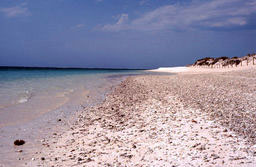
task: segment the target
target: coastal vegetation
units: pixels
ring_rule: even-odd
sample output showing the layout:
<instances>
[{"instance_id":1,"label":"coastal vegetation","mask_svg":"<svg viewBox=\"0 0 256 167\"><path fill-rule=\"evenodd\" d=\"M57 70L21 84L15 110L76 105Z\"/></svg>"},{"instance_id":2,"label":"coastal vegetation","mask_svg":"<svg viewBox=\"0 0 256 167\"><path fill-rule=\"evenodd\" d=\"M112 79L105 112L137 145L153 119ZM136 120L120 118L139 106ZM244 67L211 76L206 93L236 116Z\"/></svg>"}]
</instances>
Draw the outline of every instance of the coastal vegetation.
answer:
<instances>
[{"instance_id":1,"label":"coastal vegetation","mask_svg":"<svg viewBox=\"0 0 256 167\"><path fill-rule=\"evenodd\" d=\"M211 57L206 57L195 61L195 63L190 66L193 66L195 67L200 66L207 66L212 68L217 67L227 67L232 66L230 67L241 65L241 66L251 64L255 65L256 54L254 53L250 54L245 55L247 56L239 57L231 57L233 58L225 57L219 57L215 58Z\"/></svg>"}]
</instances>

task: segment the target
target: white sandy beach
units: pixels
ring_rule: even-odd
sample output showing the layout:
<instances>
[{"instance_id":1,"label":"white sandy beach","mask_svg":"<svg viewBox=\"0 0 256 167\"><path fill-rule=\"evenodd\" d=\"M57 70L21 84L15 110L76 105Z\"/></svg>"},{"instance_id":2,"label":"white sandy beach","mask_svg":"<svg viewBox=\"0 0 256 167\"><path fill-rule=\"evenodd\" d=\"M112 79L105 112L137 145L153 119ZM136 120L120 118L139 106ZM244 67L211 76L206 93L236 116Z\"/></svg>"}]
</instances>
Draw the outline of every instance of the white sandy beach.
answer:
<instances>
[{"instance_id":1,"label":"white sandy beach","mask_svg":"<svg viewBox=\"0 0 256 167\"><path fill-rule=\"evenodd\" d=\"M237 71L246 70L255 69L256 67L256 65L253 65L252 62L249 62L247 66L246 63L246 61L244 61L242 62L243 66L239 65L235 66L221 67L214 67L214 68L203 66L198 66L192 67L194 66L188 67L183 66L179 67L161 67L157 69L151 70L148 71L157 72L178 73L183 74L202 73L206 73L223 72Z\"/></svg>"},{"instance_id":2,"label":"white sandy beach","mask_svg":"<svg viewBox=\"0 0 256 167\"><path fill-rule=\"evenodd\" d=\"M256 162L255 156L256 150L254 138L255 134L253 122L255 121L252 116L255 110L255 79L256 73L253 68L219 73L200 72L206 69L195 69L184 67L178 68L162 68L155 71L162 71L167 72L171 71L181 72L182 75L146 76L136 76L130 77L124 81L108 95L103 103L97 106L87 109L79 115L76 123L63 133L56 132L53 136L42 140L43 149L34 153L33 159L25 164L25 166L145 166L255 166ZM242 111L248 111L245 115Z\"/></svg>"}]
</instances>

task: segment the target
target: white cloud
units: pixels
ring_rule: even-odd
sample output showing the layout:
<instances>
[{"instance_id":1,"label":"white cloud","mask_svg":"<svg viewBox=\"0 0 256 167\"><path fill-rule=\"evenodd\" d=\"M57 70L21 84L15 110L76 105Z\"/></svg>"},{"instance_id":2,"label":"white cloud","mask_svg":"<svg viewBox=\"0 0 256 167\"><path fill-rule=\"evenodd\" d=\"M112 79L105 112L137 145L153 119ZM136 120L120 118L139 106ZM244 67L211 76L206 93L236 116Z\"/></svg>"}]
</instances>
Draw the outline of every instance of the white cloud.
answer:
<instances>
[{"instance_id":1,"label":"white cloud","mask_svg":"<svg viewBox=\"0 0 256 167\"><path fill-rule=\"evenodd\" d=\"M23 3L22 5L13 7L5 8L0 8L0 12L4 13L5 16L11 18L11 17L24 16L29 16L30 14L30 13L27 7L23 6L25 5Z\"/></svg>"},{"instance_id":2,"label":"white cloud","mask_svg":"<svg viewBox=\"0 0 256 167\"><path fill-rule=\"evenodd\" d=\"M75 31L79 30L83 30L87 27L86 26L85 24L77 24L72 26L71 25L70 29Z\"/></svg>"},{"instance_id":3,"label":"white cloud","mask_svg":"<svg viewBox=\"0 0 256 167\"><path fill-rule=\"evenodd\" d=\"M119 18L117 23L115 24L120 25L121 25L125 24L128 20L128 14L121 14L120 18Z\"/></svg>"},{"instance_id":4,"label":"white cloud","mask_svg":"<svg viewBox=\"0 0 256 167\"><path fill-rule=\"evenodd\" d=\"M126 25L128 21L128 14L121 14L118 18L117 22L113 25L105 25L103 28L104 30L117 31L121 29L125 29L124 28Z\"/></svg>"},{"instance_id":5,"label":"white cloud","mask_svg":"<svg viewBox=\"0 0 256 167\"><path fill-rule=\"evenodd\" d=\"M249 16L256 13L256 0L214 0L205 2L196 0L189 4L183 5L180 4L168 5L158 8L150 12L146 13L140 17L133 20L128 20L128 14L122 14L119 20L114 24L109 24L104 26L103 29L111 31L132 30L160 30L171 29L175 30L195 28L219 28L236 27L243 26L247 25Z\"/></svg>"},{"instance_id":6,"label":"white cloud","mask_svg":"<svg viewBox=\"0 0 256 167\"><path fill-rule=\"evenodd\" d=\"M235 18L231 18L223 21L216 22L212 22L207 25L210 27L217 27L215 28L221 27L225 27L231 25L233 25L242 26L247 24L246 19L242 17L233 17Z\"/></svg>"},{"instance_id":7,"label":"white cloud","mask_svg":"<svg viewBox=\"0 0 256 167\"><path fill-rule=\"evenodd\" d=\"M83 24L78 24L73 27L74 28L78 28L76 29L82 28L86 25Z\"/></svg>"}]
</instances>

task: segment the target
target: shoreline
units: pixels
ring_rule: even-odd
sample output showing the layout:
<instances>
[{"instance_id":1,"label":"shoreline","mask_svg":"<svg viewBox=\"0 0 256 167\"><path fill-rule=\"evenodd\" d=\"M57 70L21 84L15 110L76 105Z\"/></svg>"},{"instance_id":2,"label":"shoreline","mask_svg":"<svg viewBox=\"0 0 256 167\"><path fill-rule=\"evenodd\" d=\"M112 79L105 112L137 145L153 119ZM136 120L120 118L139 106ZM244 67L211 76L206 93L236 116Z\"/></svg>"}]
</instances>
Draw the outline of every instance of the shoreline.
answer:
<instances>
[{"instance_id":1,"label":"shoreline","mask_svg":"<svg viewBox=\"0 0 256 167\"><path fill-rule=\"evenodd\" d=\"M254 70L248 69L240 71L232 71L220 73L181 72L182 75L165 75L133 76L129 77L119 85L107 96L103 103L88 109L79 115L75 124L70 126L70 130L64 133L56 133L51 137L44 140L42 144L47 146L39 152L35 153L33 159L24 166L33 166L37 165L56 166L105 166L109 165L128 166L157 165L156 166L172 165L176 166L209 165L218 166L252 166L256 164L255 155L255 141L251 140L255 134L252 130L254 129L250 117L252 112L245 114L240 112L241 108L244 110L253 109L254 105L253 77L256 77ZM250 105L245 107L246 102ZM246 126L241 129L240 125ZM231 91L235 91L235 96ZM245 84L250 87L244 87ZM248 99L248 93L251 94Z\"/></svg>"},{"instance_id":2,"label":"shoreline","mask_svg":"<svg viewBox=\"0 0 256 167\"><path fill-rule=\"evenodd\" d=\"M19 166L24 165L25 162L30 161L33 157L34 153L39 151L46 146L41 144L43 140L44 142L44 138L51 138L52 134L56 133L62 133L67 130L68 130L71 125L75 123L78 114L85 108L99 104L103 101L105 96L111 91L112 87L119 84L123 79L120 75L119 78L113 78L109 79L108 77L104 78L104 85L103 82L88 91L81 91L87 93L83 95L84 99L80 99L80 97L73 97L76 95L71 96L68 104L63 105L56 109L43 113L39 116L31 120L26 121L23 123L17 123L19 124L5 126L0 128L1 136L2 139L0 144L1 150L0 166ZM23 139L26 143L21 146L14 146L13 142L18 139ZM82 102L81 104L78 102Z\"/></svg>"},{"instance_id":3,"label":"shoreline","mask_svg":"<svg viewBox=\"0 0 256 167\"><path fill-rule=\"evenodd\" d=\"M245 70L256 69L256 65L255 65L250 64L246 66L242 66L226 67L222 67L214 68L202 66L193 66L187 67L183 66L177 67L161 67L157 69L148 70L146 71L155 72L164 72L168 73L183 74L191 74L214 73L228 72L237 71L241 71Z\"/></svg>"}]
</instances>

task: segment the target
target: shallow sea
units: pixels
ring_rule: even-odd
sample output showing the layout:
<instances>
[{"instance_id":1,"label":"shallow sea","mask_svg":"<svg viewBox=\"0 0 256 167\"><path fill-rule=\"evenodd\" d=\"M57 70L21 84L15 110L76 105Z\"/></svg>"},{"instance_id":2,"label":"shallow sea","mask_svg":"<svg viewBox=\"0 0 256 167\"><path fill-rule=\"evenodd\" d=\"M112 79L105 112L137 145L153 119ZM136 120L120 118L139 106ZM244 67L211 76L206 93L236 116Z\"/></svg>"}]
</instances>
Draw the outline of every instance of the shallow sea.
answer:
<instances>
[{"instance_id":1,"label":"shallow sea","mask_svg":"<svg viewBox=\"0 0 256 167\"><path fill-rule=\"evenodd\" d=\"M112 87L120 83L127 76L132 75L149 74L148 72L141 70L97 70L75 69L27 69L5 68L0 70L0 151L0 164L8 164L15 158L15 154L13 154L17 148L13 147L13 141L16 139L24 139L28 142L27 146L36 147L36 140L41 138L45 135L49 135L57 125L59 127L66 126L71 119L69 118L75 117L76 113L82 109L89 106L94 105L102 101L107 93L111 90ZM57 120L63 120L60 122Z\"/></svg>"},{"instance_id":2,"label":"shallow sea","mask_svg":"<svg viewBox=\"0 0 256 167\"><path fill-rule=\"evenodd\" d=\"M102 88L111 81L109 76L118 75L135 74L142 73L142 71L124 70L94 70L72 69L7 69L2 69L0 72L0 127L2 127L21 124L36 118L43 114L47 113L47 112L59 109L64 106L86 105L85 99L92 90L96 91L97 88Z\"/></svg>"}]
</instances>

